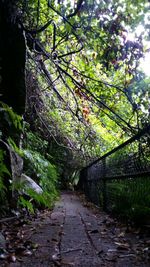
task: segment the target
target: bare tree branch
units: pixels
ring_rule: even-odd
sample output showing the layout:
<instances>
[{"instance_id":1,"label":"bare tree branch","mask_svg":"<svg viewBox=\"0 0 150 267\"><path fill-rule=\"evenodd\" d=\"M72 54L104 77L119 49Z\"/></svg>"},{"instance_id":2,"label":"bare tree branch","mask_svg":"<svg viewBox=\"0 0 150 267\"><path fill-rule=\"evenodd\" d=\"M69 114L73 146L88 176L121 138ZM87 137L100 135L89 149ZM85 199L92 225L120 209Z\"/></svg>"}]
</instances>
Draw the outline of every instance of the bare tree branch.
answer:
<instances>
[{"instance_id":1,"label":"bare tree branch","mask_svg":"<svg viewBox=\"0 0 150 267\"><path fill-rule=\"evenodd\" d=\"M37 9L37 28L39 24L40 10L40 0L38 0Z\"/></svg>"},{"instance_id":2,"label":"bare tree branch","mask_svg":"<svg viewBox=\"0 0 150 267\"><path fill-rule=\"evenodd\" d=\"M74 16L78 13L81 8L82 4L83 4L84 0L78 0L76 9L75 9L73 13L72 13L65 17L70 18Z\"/></svg>"},{"instance_id":3,"label":"bare tree branch","mask_svg":"<svg viewBox=\"0 0 150 267\"><path fill-rule=\"evenodd\" d=\"M75 67L75 69L77 73L78 74L88 79L96 82L99 83L103 84L109 87L112 87L117 89L123 93L125 94L125 91L123 90L124 88L117 85L114 85L101 80L96 79L86 75L78 70L77 67L72 64L70 64L74 67L73 68L72 68L68 66L68 67L70 70L74 70ZM63 58L63 60L67 65L67 63ZM63 65L62 62L61 64Z\"/></svg>"},{"instance_id":4,"label":"bare tree branch","mask_svg":"<svg viewBox=\"0 0 150 267\"><path fill-rule=\"evenodd\" d=\"M76 104L76 110L77 108L76 115L78 115L79 107L78 106L78 102L75 95L73 91L66 82L64 78L59 69L58 69L61 79L63 82L65 86L71 93L72 94Z\"/></svg>"},{"instance_id":5,"label":"bare tree branch","mask_svg":"<svg viewBox=\"0 0 150 267\"><path fill-rule=\"evenodd\" d=\"M39 61L40 67L44 73L46 77L49 84L53 90L56 94L59 100L65 103L65 104L67 108L72 114L74 116L78 118L79 121L79 117L77 115L70 107L66 102L59 92L58 91L52 81L52 78L50 74L46 68L42 60L40 62Z\"/></svg>"},{"instance_id":6,"label":"bare tree branch","mask_svg":"<svg viewBox=\"0 0 150 267\"><path fill-rule=\"evenodd\" d=\"M40 115L36 107L37 106L34 106L36 113L40 120L42 124L46 129L50 135L54 140L57 145L64 148L71 150L72 150L71 147L67 146L64 145L58 142L56 138L53 134L52 131L51 132L47 125L43 118L42 119L41 113Z\"/></svg>"},{"instance_id":7,"label":"bare tree branch","mask_svg":"<svg viewBox=\"0 0 150 267\"><path fill-rule=\"evenodd\" d=\"M31 29L31 30L26 28L20 21L20 23L24 31L31 34L35 34L39 33L43 31L52 23L55 25L56 28L56 26L53 20L49 20L46 24L42 26L38 29Z\"/></svg>"},{"instance_id":8,"label":"bare tree branch","mask_svg":"<svg viewBox=\"0 0 150 267\"><path fill-rule=\"evenodd\" d=\"M119 119L127 125L130 130L133 130L133 127L127 122L118 114L109 107L101 100L90 91L83 85L73 78L69 73L59 66L57 67L63 72L69 77L70 77L74 84L78 86L78 88L83 89L91 96L92 96L92 98L96 100L96 102L100 104L100 106L102 106L108 110L112 113Z\"/></svg>"},{"instance_id":9,"label":"bare tree branch","mask_svg":"<svg viewBox=\"0 0 150 267\"><path fill-rule=\"evenodd\" d=\"M68 52L68 53L60 55L58 55L58 58L62 58L73 54L79 53L83 48L83 47L84 46L80 47L80 49Z\"/></svg>"},{"instance_id":10,"label":"bare tree branch","mask_svg":"<svg viewBox=\"0 0 150 267\"><path fill-rule=\"evenodd\" d=\"M65 17L57 10L51 5L50 0L48 0L48 7L50 8L57 14L61 17L62 17L65 22L69 25L70 25L72 29L72 33L76 38L78 42L79 45L80 43L82 48L83 46L81 39L79 39L78 35L76 33L76 29L69 21L66 17Z\"/></svg>"}]
</instances>

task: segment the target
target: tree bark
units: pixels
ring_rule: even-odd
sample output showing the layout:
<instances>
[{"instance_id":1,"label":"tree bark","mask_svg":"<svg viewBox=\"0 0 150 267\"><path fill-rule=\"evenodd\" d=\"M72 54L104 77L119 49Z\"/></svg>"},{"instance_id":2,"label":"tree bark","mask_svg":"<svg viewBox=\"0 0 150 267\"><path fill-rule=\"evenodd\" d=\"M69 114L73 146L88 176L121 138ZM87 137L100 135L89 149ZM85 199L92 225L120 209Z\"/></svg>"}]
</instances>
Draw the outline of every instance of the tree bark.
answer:
<instances>
[{"instance_id":1,"label":"tree bark","mask_svg":"<svg viewBox=\"0 0 150 267\"><path fill-rule=\"evenodd\" d=\"M17 0L0 0L0 95L1 93L0 99L11 107L12 107L15 112L21 115L24 113L25 107L26 90L25 89L25 70L26 52L26 48L25 39L23 33L23 31L19 25L17 21L18 12L17 7Z\"/></svg>"}]
</instances>

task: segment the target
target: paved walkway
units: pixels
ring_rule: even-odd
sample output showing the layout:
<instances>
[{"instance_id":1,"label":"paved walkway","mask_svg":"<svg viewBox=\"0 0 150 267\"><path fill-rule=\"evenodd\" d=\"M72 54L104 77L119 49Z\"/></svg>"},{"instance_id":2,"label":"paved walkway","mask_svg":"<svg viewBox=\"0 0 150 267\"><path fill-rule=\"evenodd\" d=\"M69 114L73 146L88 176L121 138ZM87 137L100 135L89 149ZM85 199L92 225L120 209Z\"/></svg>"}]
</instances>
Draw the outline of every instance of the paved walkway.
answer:
<instances>
[{"instance_id":1,"label":"paved walkway","mask_svg":"<svg viewBox=\"0 0 150 267\"><path fill-rule=\"evenodd\" d=\"M12 263L8 266L15 267L28 267L32 266L39 267L53 267L58 266L67 267L71 266L78 267L129 267L137 266L142 267L149 267L146 254L144 254L143 258L137 253L139 241L125 233L124 228L118 228L116 222L103 212L97 212L83 204L75 194L71 193L63 193L60 200L56 205L52 213L48 215L40 221L36 220L34 226L36 230L31 237L30 241L39 246L32 255L20 258L20 262Z\"/></svg>"}]
</instances>

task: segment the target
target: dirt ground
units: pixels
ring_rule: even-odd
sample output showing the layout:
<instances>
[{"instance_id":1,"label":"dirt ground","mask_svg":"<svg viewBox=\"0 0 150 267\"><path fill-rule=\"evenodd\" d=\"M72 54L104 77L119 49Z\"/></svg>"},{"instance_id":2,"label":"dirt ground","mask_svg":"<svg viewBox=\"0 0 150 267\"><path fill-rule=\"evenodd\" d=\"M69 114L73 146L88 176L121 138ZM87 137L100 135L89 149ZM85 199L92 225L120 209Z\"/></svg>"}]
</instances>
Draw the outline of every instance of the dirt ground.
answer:
<instances>
[{"instance_id":1,"label":"dirt ground","mask_svg":"<svg viewBox=\"0 0 150 267\"><path fill-rule=\"evenodd\" d=\"M140 267L146 267L150 266L150 237L147 231L142 232L142 229L129 229L112 218L89 203L82 197L70 192L64 192L52 211L45 211L41 213L35 218L33 217L30 222L17 221L3 226L3 232L7 240L7 252L10 252L6 258L0 260L0 266L21 267L53 267L58 266L67 267L71 266L78 267Z\"/></svg>"}]
</instances>

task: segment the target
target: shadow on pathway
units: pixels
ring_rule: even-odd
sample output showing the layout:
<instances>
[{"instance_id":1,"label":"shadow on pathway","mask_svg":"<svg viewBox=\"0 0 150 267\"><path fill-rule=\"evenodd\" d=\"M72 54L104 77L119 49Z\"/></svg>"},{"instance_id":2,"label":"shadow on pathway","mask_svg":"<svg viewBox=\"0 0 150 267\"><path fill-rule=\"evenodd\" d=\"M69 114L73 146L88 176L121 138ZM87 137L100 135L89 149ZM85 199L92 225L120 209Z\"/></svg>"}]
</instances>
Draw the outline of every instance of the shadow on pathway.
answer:
<instances>
[{"instance_id":1,"label":"shadow on pathway","mask_svg":"<svg viewBox=\"0 0 150 267\"><path fill-rule=\"evenodd\" d=\"M31 235L28 238L28 242L38 245L33 250L32 255L21 256L17 258L16 262L2 265L2 266L21 267L28 267L32 266L39 267L53 267L58 266L67 267L71 266L78 267L136 267L149 267L148 259L150 252L149 248L150 242L147 238L140 240L140 234L137 230L133 233L125 233L125 227L121 226L119 227L117 222L106 214L88 206L88 203L81 201L77 195L73 193L62 193L60 201L56 203L54 210L35 220L30 226L33 230Z\"/></svg>"}]
</instances>

